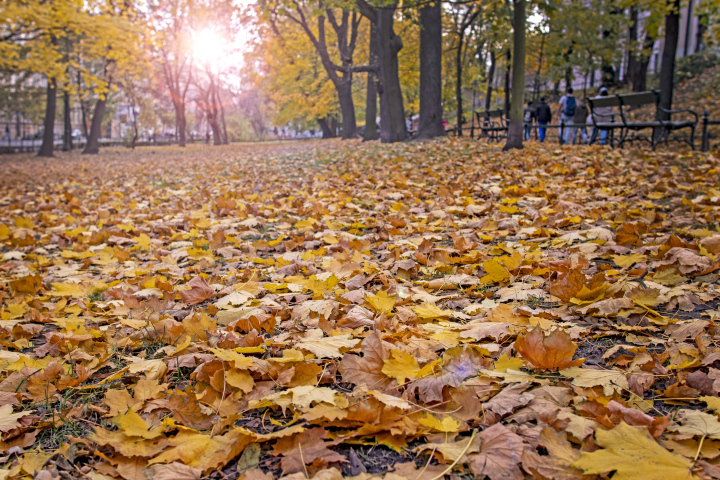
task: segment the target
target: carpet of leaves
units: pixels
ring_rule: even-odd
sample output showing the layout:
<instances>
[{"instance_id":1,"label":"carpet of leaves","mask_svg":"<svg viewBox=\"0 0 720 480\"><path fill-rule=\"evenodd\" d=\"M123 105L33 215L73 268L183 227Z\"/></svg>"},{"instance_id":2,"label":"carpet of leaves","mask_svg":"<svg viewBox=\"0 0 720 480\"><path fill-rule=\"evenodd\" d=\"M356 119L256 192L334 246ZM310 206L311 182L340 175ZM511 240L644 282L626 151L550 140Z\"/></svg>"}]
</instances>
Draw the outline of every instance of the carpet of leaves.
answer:
<instances>
[{"instance_id":1,"label":"carpet of leaves","mask_svg":"<svg viewBox=\"0 0 720 480\"><path fill-rule=\"evenodd\" d=\"M720 479L720 355L718 321L720 250L720 159L712 154L529 145L524 151L502 153L499 146L459 140L386 145L331 141L202 148L109 151L98 157L66 156L46 161L24 156L0 159L0 479L301 479L336 480L344 477L428 480L472 478L507 479Z\"/></svg>"}]
</instances>

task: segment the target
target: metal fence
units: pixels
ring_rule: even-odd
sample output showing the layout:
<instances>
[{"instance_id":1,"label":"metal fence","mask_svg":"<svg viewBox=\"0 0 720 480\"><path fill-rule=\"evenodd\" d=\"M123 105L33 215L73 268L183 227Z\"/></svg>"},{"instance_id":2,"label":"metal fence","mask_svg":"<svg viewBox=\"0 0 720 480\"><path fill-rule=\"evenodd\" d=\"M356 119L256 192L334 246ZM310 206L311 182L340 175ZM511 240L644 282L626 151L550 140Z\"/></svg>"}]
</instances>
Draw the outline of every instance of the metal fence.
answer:
<instances>
[{"instance_id":1,"label":"metal fence","mask_svg":"<svg viewBox=\"0 0 720 480\"><path fill-rule=\"evenodd\" d=\"M15 140L4 140L0 141L0 154L31 152L39 151L42 141L41 139L25 140L21 139ZM156 140L158 141L145 140L135 142L135 147L150 146L164 146L175 145L179 142L175 140ZM130 147L130 143L124 139L109 139L99 139L100 147L115 147L119 146ZM74 140L72 146L74 150L82 150L86 144L86 139L79 140ZM61 150L63 146L63 139L55 139L53 143L56 150Z\"/></svg>"},{"instance_id":2,"label":"metal fence","mask_svg":"<svg viewBox=\"0 0 720 480\"><path fill-rule=\"evenodd\" d=\"M544 125L534 124L524 124L523 131L526 139L529 132L529 137L535 140L540 140L541 134L541 130L544 130L544 142L548 143L552 142L562 144L561 140L567 136L568 141L572 143L588 143L593 137L594 128L592 124L566 124L563 121L559 124L548 124ZM501 140L506 138L506 132L496 132L496 136L490 134L491 129L483 128L483 126L473 125L466 127L462 127L463 135L468 134L471 139ZM446 128L446 133L451 136L458 136L458 127ZM600 142L600 136L598 132L595 140ZM614 141L614 137L609 133L610 138Z\"/></svg>"}]
</instances>

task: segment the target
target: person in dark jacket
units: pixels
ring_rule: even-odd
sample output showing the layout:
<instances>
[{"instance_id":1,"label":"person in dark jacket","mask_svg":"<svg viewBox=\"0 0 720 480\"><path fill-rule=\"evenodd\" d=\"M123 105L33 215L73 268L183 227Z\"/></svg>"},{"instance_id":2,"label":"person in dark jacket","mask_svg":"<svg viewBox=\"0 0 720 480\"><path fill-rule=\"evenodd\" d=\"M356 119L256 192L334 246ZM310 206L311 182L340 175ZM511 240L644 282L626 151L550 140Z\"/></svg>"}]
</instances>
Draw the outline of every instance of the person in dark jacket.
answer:
<instances>
[{"instance_id":1,"label":"person in dark jacket","mask_svg":"<svg viewBox=\"0 0 720 480\"><path fill-rule=\"evenodd\" d=\"M544 142L546 133L546 129L544 126L548 124L552 118L551 110L549 106L546 102L545 97L541 97L540 102L536 109L536 117L539 127L538 129L539 131L540 142Z\"/></svg>"},{"instance_id":2,"label":"person in dark jacket","mask_svg":"<svg viewBox=\"0 0 720 480\"><path fill-rule=\"evenodd\" d=\"M578 102L573 119L573 124L579 125L586 124L588 119L589 111L585 101L581 101L583 102ZM586 127L572 127L572 144L575 144L578 131L581 133L581 138L577 138L579 143L586 144L588 139L587 131Z\"/></svg>"}]
</instances>

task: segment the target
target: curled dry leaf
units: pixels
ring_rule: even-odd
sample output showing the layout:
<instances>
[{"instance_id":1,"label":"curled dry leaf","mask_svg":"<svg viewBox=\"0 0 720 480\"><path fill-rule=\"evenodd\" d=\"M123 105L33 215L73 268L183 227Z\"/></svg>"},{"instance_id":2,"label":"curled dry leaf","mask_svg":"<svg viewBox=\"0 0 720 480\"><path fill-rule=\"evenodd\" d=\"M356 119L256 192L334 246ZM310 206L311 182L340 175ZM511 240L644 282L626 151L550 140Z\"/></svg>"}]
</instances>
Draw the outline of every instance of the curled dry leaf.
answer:
<instances>
[{"instance_id":1,"label":"curled dry leaf","mask_svg":"<svg viewBox=\"0 0 720 480\"><path fill-rule=\"evenodd\" d=\"M518 336L515 344L515 348L522 357L533 366L537 368L552 370L558 370L581 365L584 361L584 359L573 360L574 353L577 349L577 345L573 343L570 336L561 329L556 329L546 336L538 325L528 334Z\"/></svg>"},{"instance_id":2,"label":"curled dry leaf","mask_svg":"<svg viewBox=\"0 0 720 480\"><path fill-rule=\"evenodd\" d=\"M196 305L201 303L208 299L216 297L216 293L214 289L208 285L204 278L197 276L187 282L186 286L192 287L188 290L181 290L180 295L184 303L191 305Z\"/></svg>"}]
</instances>

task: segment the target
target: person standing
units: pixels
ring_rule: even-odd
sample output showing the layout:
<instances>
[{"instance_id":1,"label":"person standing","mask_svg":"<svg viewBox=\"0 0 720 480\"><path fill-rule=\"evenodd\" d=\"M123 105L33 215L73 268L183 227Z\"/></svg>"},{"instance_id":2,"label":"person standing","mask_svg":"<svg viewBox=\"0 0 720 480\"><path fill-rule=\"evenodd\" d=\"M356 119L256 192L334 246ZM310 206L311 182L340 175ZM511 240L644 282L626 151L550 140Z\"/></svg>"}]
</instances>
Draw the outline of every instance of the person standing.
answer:
<instances>
[{"instance_id":1,"label":"person standing","mask_svg":"<svg viewBox=\"0 0 720 480\"><path fill-rule=\"evenodd\" d=\"M565 95L559 100L560 119L560 123L566 125L572 125L577 105L577 101L573 95L573 87L568 87ZM563 136L561 140L561 144L567 144L570 136L570 129L561 127L560 131Z\"/></svg>"},{"instance_id":2,"label":"person standing","mask_svg":"<svg viewBox=\"0 0 720 480\"><path fill-rule=\"evenodd\" d=\"M614 111L613 107L609 106L607 107L600 107L594 108L592 114L595 123L614 123ZM597 139L598 133L599 130L600 141L599 144L604 145L607 143L608 131L607 129L601 129L593 128L592 138L591 136L590 144L594 143ZM595 97L597 99L609 96L608 88L602 87L599 92L599 95Z\"/></svg>"},{"instance_id":3,"label":"person standing","mask_svg":"<svg viewBox=\"0 0 720 480\"><path fill-rule=\"evenodd\" d=\"M536 117L536 111L533 106L533 102L530 100L524 110L524 118L525 138L526 142L530 140L531 127Z\"/></svg>"},{"instance_id":4,"label":"person standing","mask_svg":"<svg viewBox=\"0 0 720 480\"><path fill-rule=\"evenodd\" d=\"M573 123L577 125L586 123L588 115L588 107L584 101L577 104L575 113L573 117ZM575 144L578 130L579 130L582 136L581 144L586 144L588 139L587 130L585 126L581 127L573 127L572 132L572 143Z\"/></svg>"},{"instance_id":5,"label":"person standing","mask_svg":"<svg viewBox=\"0 0 720 480\"><path fill-rule=\"evenodd\" d=\"M208 131L206 131L206 144L209 145L210 139L210 132Z\"/></svg>"},{"instance_id":6,"label":"person standing","mask_svg":"<svg viewBox=\"0 0 720 480\"><path fill-rule=\"evenodd\" d=\"M536 119L539 127L538 127L540 142L545 142L546 129L545 127L549 122L552 118L552 113L550 107L546 102L545 97L541 97L540 102L535 111L536 115Z\"/></svg>"}]
</instances>

